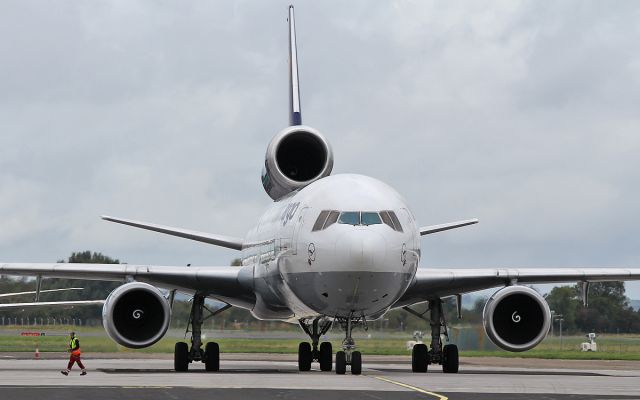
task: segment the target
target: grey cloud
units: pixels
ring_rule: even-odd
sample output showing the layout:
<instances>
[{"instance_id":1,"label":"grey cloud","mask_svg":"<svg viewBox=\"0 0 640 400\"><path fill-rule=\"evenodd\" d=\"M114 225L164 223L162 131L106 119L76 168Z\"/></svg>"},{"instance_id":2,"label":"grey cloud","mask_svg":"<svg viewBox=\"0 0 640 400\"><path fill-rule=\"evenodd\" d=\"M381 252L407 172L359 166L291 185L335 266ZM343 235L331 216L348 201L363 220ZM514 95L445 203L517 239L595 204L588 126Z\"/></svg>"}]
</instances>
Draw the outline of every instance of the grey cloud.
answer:
<instances>
[{"instance_id":1,"label":"grey cloud","mask_svg":"<svg viewBox=\"0 0 640 400\"><path fill-rule=\"evenodd\" d=\"M422 224L479 216L481 225L425 238L424 265L497 266L640 265L639 213L640 121L637 111L640 76L638 15L640 8L635 2L485 2L463 3L409 1L387 2L302 2L296 3L304 122L320 129L331 141L336 154L335 172L357 172L377 177L393 185L408 199ZM286 2L150 2L50 2L6 1L0 7L0 123L0 222L0 252L7 261L50 261L82 248L101 250L128 262L226 264L236 253L101 222L97 216L104 213L242 236L270 201L260 186L259 173L268 140L286 124Z\"/></svg>"}]
</instances>

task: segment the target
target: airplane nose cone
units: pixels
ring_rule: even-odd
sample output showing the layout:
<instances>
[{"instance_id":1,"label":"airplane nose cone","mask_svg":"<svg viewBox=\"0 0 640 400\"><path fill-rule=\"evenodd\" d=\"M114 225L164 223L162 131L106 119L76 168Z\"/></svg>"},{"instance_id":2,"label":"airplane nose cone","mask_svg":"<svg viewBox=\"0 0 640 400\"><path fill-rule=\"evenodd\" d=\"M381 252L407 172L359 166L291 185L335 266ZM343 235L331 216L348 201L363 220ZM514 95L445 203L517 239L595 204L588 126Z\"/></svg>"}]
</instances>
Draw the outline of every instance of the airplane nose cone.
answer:
<instances>
[{"instance_id":1,"label":"airplane nose cone","mask_svg":"<svg viewBox=\"0 0 640 400\"><path fill-rule=\"evenodd\" d=\"M340 261L346 269L350 270L375 269L376 261L381 261L385 259L386 253L386 244L383 236L375 232L368 231L363 229L355 229L354 231L341 236L336 243L336 250Z\"/></svg>"}]
</instances>

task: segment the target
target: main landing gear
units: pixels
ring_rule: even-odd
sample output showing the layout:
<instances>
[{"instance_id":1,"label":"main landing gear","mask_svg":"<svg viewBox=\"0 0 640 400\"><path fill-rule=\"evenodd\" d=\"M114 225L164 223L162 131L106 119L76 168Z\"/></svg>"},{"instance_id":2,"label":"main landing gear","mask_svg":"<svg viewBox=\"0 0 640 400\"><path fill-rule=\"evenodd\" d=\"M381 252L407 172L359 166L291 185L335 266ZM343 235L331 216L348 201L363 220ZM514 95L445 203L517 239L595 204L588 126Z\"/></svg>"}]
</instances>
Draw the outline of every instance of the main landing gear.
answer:
<instances>
[{"instance_id":1,"label":"main landing gear","mask_svg":"<svg viewBox=\"0 0 640 400\"><path fill-rule=\"evenodd\" d=\"M219 345L215 342L208 342L203 351L202 347L201 330L203 322L208 319L231 307L228 304L218 310L212 311L207 308L204 304L205 296L196 294L193 299L190 317L185 335L189 332L189 325L191 325L191 349L189 349L187 343L181 342L176 343L174 351L174 368L176 372L187 372L190 362L197 361L204 362L206 371L219 371ZM208 311L210 315L205 318L203 314L204 309Z\"/></svg>"},{"instance_id":2,"label":"main landing gear","mask_svg":"<svg viewBox=\"0 0 640 400\"><path fill-rule=\"evenodd\" d=\"M429 307L425 312L421 314L407 307L402 308L416 316L429 322L431 329L431 350L428 350L425 344L415 344L412 351L412 372L427 372L429 364L441 364L444 373L457 373L459 369L459 359L457 346L453 344L448 344L442 347L441 333L441 329L444 329L444 336L449 340L447 325L443 311L441 299L436 299L429 302ZM429 319L423 315L430 311Z\"/></svg>"},{"instance_id":3,"label":"main landing gear","mask_svg":"<svg viewBox=\"0 0 640 400\"><path fill-rule=\"evenodd\" d=\"M332 321L326 318L319 317L314 319L311 323L304 319L299 320L300 325L305 332L310 336L312 343L304 342L300 342L298 350L298 361L299 371L310 371L312 362L316 361L319 362L321 371L332 371L332 346L330 342L323 342L318 346L320 338L323 335L331 328Z\"/></svg>"}]
</instances>

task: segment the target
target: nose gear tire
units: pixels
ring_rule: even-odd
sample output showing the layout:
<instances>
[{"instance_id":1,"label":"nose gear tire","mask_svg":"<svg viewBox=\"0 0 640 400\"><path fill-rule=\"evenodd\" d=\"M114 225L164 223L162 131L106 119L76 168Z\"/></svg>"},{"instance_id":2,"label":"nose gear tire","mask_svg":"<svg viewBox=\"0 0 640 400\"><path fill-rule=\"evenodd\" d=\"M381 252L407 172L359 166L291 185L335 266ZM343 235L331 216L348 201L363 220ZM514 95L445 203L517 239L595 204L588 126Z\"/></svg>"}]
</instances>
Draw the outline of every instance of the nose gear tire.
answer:
<instances>
[{"instance_id":1,"label":"nose gear tire","mask_svg":"<svg viewBox=\"0 0 640 400\"><path fill-rule=\"evenodd\" d=\"M362 370L362 360L361 353L358 351L354 351L351 356L351 371L352 375L360 375Z\"/></svg>"}]
</instances>

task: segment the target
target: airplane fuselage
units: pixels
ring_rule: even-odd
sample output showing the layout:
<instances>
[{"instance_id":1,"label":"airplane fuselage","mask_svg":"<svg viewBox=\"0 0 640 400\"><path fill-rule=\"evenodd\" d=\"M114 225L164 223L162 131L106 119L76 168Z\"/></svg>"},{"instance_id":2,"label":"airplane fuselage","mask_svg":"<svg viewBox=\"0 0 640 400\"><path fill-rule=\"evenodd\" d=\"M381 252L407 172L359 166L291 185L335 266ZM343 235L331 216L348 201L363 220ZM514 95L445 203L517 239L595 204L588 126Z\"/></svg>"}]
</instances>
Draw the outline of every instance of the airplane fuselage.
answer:
<instances>
[{"instance_id":1,"label":"airplane fuselage","mask_svg":"<svg viewBox=\"0 0 640 400\"><path fill-rule=\"evenodd\" d=\"M402 296L415 275L420 256L418 227L405 201L394 189L378 180L363 175L343 174L323 178L272 204L261 217L257 226L248 233L243 250L243 266L253 267L256 302L253 312L256 317L266 319L291 319L308 318L324 315L331 317L365 316L374 319L382 315Z\"/></svg>"}]
</instances>

